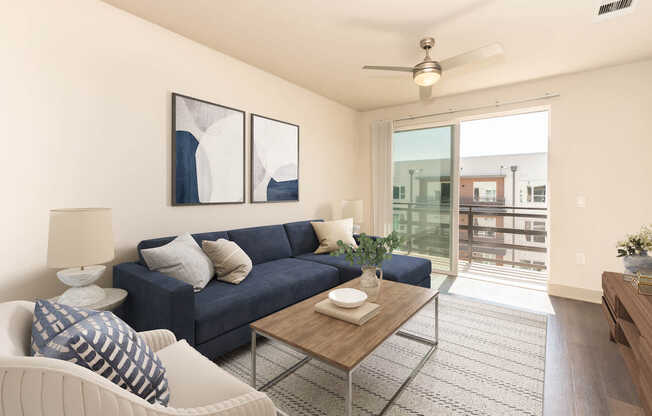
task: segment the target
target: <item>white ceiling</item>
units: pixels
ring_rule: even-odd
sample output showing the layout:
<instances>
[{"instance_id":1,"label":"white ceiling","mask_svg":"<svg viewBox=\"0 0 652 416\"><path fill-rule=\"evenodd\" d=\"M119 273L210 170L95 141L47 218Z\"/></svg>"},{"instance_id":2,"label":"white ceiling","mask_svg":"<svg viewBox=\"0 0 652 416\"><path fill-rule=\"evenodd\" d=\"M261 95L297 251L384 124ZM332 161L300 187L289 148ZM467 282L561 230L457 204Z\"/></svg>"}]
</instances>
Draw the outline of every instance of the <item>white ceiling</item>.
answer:
<instances>
[{"instance_id":1,"label":"white ceiling","mask_svg":"<svg viewBox=\"0 0 652 416\"><path fill-rule=\"evenodd\" d=\"M643 59L652 56L652 1L639 0L633 13L595 23L596 0L458 0L452 1L422 0L273 0L217 1L213 0L104 0L109 3L185 36L358 110L366 110L417 101L418 91L409 74L360 70L362 64L412 66L422 59L423 51L418 48L418 40L426 35L436 37L437 43L431 55L440 60L494 42L500 42L506 51L502 58L448 71L434 87L434 97Z\"/></svg>"}]
</instances>

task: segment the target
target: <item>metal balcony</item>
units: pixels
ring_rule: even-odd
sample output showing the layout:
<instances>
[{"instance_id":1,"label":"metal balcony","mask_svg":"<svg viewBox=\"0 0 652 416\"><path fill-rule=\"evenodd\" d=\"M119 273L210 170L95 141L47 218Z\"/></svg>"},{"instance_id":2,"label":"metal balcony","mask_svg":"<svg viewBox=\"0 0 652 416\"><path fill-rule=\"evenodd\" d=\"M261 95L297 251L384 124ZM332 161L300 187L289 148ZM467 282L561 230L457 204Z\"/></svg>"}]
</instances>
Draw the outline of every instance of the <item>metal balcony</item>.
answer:
<instances>
[{"instance_id":1,"label":"metal balcony","mask_svg":"<svg viewBox=\"0 0 652 416\"><path fill-rule=\"evenodd\" d=\"M545 224L547 220L547 209L536 207L516 207L501 205L489 200L487 203L460 204L459 209L460 222L459 229L459 264L468 270L475 264L492 264L499 267L516 269L535 272L535 279L545 278L547 269L546 252L547 233ZM449 267L450 251L450 203L424 202L406 203L396 201L393 205L394 219L394 229L404 236L405 241L400 251L412 255L429 258L433 261L433 267L439 265ZM519 252L544 253L537 262L514 261L514 253ZM544 222L543 229L525 228L514 228L519 219L531 224ZM481 219L495 222L496 226L477 225L476 219ZM505 219L512 224L505 225ZM524 241L516 243L517 238ZM512 254L511 260L507 254Z\"/></svg>"}]
</instances>

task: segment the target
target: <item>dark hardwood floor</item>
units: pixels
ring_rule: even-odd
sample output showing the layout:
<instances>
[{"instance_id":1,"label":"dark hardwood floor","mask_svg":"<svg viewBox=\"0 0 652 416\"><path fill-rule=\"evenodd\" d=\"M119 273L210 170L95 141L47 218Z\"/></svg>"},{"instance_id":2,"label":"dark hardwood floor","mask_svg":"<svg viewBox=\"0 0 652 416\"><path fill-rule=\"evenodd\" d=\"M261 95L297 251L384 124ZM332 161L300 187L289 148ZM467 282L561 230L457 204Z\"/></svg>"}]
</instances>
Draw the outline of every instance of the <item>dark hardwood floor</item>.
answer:
<instances>
[{"instance_id":1,"label":"dark hardwood floor","mask_svg":"<svg viewBox=\"0 0 652 416\"><path fill-rule=\"evenodd\" d=\"M644 416L635 387L615 343L610 342L607 323L599 304L585 302L556 297L549 297L555 313L549 316L548 324L544 396L544 416ZM454 279L447 279L439 288L442 293L447 293Z\"/></svg>"},{"instance_id":2,"label":"dark hardwood floor","mask_svg":"<svg viewBox=\"0 0 652 416\"><path fill-rule=\"evenodd\" d=\"M610 342L607 322L599 305L585 302L555 297L550 298L556 314L549 316L548 327L546 365L546 375L544 395L544 415L589 415L593 416L636 415L643 415L636 389L630 377L622 357L615 343Z\"/></svg>"}]
</instances>

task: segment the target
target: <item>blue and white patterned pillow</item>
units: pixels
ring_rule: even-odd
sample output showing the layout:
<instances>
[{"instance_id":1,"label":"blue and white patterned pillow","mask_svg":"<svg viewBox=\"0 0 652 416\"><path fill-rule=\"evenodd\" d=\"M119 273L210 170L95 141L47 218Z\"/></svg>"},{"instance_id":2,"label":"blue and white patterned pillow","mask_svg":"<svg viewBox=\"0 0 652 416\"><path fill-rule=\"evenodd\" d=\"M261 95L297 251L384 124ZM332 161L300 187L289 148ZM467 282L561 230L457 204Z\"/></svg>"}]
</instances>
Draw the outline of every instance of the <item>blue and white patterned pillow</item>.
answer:
<instances>
[{"instance_id":1,"label":"blue and white patterned pillow","mask_svg":"<svg viewBox=\"0 0 652 416\"><path fill-rule=\"evenodd\" d=\"M32 355L60 359L72 362L96 372L121 387L152 403L156 403L167 406L169 399L169 394L166 370L157 356L135 331L111 312L103 312L63 305L44 300L37 300L34 310L31 347Z\"/></svg>"}]
</instances>

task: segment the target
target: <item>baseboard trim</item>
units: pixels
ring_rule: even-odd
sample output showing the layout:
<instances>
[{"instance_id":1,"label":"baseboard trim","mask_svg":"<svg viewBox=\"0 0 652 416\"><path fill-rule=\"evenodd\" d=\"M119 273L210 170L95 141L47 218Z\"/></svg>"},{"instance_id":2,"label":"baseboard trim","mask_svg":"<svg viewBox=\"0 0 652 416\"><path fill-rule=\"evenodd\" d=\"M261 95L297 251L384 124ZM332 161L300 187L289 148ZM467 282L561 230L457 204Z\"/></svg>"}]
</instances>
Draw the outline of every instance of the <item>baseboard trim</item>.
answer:
<instances>
[{"instance_id":1,"label":"baseboard trim","mask_svg":"<svg viewBox=\"0 0 652 416\"><path fill-rule=\"evenodd\" d=\"M594 290L582 288L563 285L548 283L548 293L549 295L595 303L601 303L602 294L603 294L602 290Z\"/></svg>"}]
</instances>

